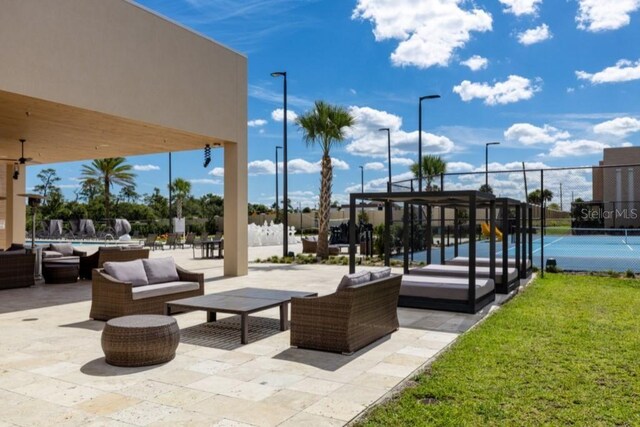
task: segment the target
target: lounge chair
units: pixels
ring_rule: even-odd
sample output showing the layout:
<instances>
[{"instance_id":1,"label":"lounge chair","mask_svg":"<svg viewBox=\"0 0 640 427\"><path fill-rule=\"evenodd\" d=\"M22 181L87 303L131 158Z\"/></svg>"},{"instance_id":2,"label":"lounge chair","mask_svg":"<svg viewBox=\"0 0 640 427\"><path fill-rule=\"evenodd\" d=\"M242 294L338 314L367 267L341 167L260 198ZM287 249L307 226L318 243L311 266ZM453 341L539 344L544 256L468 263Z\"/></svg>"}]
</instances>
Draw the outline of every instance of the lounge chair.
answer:
<instances>
[{"instance_id":1,"label":"lounge chair","mask_svg":"<svg viewBox=\"0 0 640 427\"><path fill-rule=\"evenodd\" d=\"M306 238L302 238L303 253L313 254L317 254L317 244L318 242L316 237L310 237ZM340 254L340 247L336 245L329 245L329 255L336 256Z\"/></svg>"},{"instance_id":2,"label":"lounge chair","mask_svg":"<svg viewBox=\"0 0 640 427\"><path fill-rule=\"evenodd\" d=\"M146 239L143 243L143 247L148 247L155 251L156 247L161 247L164 251L164 246L161 242L157 242L157 235L155 234L149 234Z\"/></svg>"},{"instance_id":3,"label":"lounge chair","mask_svg":"<svg viewBox=\"0 0 640 427\"><path fill-rule=\"evenodd\" d=\"M186 235L185 240L184 242L180 244L183 249L184 249L185 245L189 245L193 246L194 243L196 238L196 234L192 232L191 232Z\"/></svg>"},{"instance_id":4,"label":"lounge chair","mask_svg":"<svg viewBox=\"0 0 640 427\"><path fill-rule=\"evenodd\" d=\"M192 244L193 256L195 259L195 250L198 246L202 252L203 250L203 246L202 242L207 241L208 239L208 233L204 232L200 235L200 239L194 240L194 243Z\"/></svg>"},{"instance_id":5,"label":"lounge chair","mask_svg":"<svg viewBox=\"0 0 640 427\"><path fill-rule=\"evenodd\" d=\"M169 249L175 249L177 245L178 238L178 234L176 233L169 233L165 244Z\"/></svg>"}]
</instances>

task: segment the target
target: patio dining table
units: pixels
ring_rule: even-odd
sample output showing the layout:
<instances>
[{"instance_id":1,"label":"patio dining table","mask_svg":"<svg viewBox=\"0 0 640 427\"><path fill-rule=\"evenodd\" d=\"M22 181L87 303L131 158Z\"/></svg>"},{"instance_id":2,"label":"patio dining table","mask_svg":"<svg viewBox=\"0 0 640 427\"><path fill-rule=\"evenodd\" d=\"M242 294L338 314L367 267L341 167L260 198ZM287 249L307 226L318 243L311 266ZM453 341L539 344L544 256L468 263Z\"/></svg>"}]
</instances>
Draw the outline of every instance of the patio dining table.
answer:
<instances>
[{"instance_id":1,"label":"patio dining table","mask_svg":"<svg viewBox=\"0 0 640 427\"><path fill-rule=\"evenodd\" d=\"M223 258L223 239L211 239L200 242L201 246L201 253L202 258L219 258L219 259ZM215 256L215 251L217 247L218 254L219 255Z\"/></svg>"}]
</instances>

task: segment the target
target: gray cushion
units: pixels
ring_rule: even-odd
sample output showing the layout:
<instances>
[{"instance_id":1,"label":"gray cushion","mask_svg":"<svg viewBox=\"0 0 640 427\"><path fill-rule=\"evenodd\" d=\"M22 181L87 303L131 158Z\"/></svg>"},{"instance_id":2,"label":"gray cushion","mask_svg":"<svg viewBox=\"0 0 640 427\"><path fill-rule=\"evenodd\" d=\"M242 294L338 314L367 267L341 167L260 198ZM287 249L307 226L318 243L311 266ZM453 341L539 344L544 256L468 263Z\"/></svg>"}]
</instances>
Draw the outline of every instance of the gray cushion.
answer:
<instances>
[{"instance_id":1,"label":"gray cushion","mask_svg":"<svg viewBox=\"0 0 640 427\"><path fill-rule=\"evenodd\" d=\"M63 256L60 252L54 251L44 250L43 249L42 254L43 259L54 258L59 258Z\"/></svg>"},{"instance_id":2,"label":"gray cushion","mask_svg":"<svg viewBox=\"0 0 640 427\"><path fill-rule=\"evenodd\" d=\"M50 245L50 250L53 251L58 252L63 256L72 256L74 251L74 249L72 245L68 243L53 243L51 244Z\"/></svg>"},{"instance_id":3,"label":"gray cushion","mask_svg":"<svg viewBox=\"0 0 640 427\"><path fill-rule=\"evenodd\" d=\"M464 278L426 276L410 274L403 276L400 292L400 295L405 296L421 297L438 299L457 300L467 300L469 283L468 279ZM494 290L494 282L490 279L476 279L476 299L480 298Z\"/></svg>"},{"instance_id":4,"label":"gray cushion","mask_svg":"<svg viewBox=\"0 0 640 427\"><path fill-rule=\"evenodd\" d=\"M199 283L197 282L175 281L177 282L170 282L166 283L142 286L139 286L132 289L132 299L136 300L172 294L182 292L191 291L199 289Z\"/></svg>"},{"instance_id":5,"label":"gray cushion","mask_svg":"<svg viewBox=\"0 0 640 427\"><path fill-rule=\"evenodd\" d=\"M17 255L26 254L26 249L16 249L10 250L12 249L8 249L5 251L0 251L0 256L6 256Z\"/></svg>"},{"instance_id":6,"label":"gray cushion","mask_svg":"<svg viewBox=\"0 0 640 427\"><path fill-rule=\"evenodd\" d=\"M146 259L142 260L149 284L153 284L171 282L180 280L173 258L169 257L164 258Z\"/></svg>"},{"instance_id":7,"label":"gray cushion","mask_svg":"<svg viewBox=\"0 0 640 427\"><path fill-rule=\"evenodd\" d=\"M371 275L370 271L365 270L351 274L345 275L342 279L337 289L338 291L346 289L352 286L365 283L370 281Z\"/></svg>"},{"instance_id":8,"label":"gray cushion","mask_svg":"<svg viewBox=\"0 0 640 427\"><path fill-rule=\"evenodd\" d=\"M391 267L386 267L371 271L371 280L377 280L385 278L390 277L391 273Z\"/></svg>"},{"instance_id":9,"label":"gray cushion","mask_svg":"<svg viewBox=\"0 0 640 427\"><path fill-rule=\"evenodd\" d=\"M149 284L145 270L141 260L137 260L122 262L105 262L103 267L106 273L118 280L124 282L132 283L133 286L143 286Z\"/></svg>"},{"instance_id":10,"label":"gray cushion","mask_svg":"<svg viewBox=\"0 0 640 427\"><path fill-rule=\"evenodd\" d=\"M118 246L114 246L116 245L112 246L100 246L98 249L98 250L103 252L108 251L118 251L122 249Z\"/></svg>"}]
</instances>

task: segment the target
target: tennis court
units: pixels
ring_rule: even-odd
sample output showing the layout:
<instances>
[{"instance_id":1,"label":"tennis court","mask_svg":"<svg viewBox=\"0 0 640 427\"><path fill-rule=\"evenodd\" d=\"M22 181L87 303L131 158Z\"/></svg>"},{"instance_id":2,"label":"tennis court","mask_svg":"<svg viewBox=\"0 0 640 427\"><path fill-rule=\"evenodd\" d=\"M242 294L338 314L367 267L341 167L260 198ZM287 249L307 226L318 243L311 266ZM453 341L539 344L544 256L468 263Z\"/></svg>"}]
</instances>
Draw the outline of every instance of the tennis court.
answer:
<instances>
[{"instance_id":1,"label":"tennis court","mask_svg":"<svg viewBox=\"0 0 640 427\"><path fill-rule=\"evenodd\" d=\"M544 236L544 259L555 258L559 268L566 271L612 271L623 272L629 270L640 273L640 229L630 230L610 230L582 231L586 234L552 234ZM533 265L541 267L542 238L538 235L534 235L533 246ZM485 240L477 242L476 249L477 257L489 257L489 243ZM432 263L440 263L440 249L435 247L432 251ZM426 251L413 253L413 261L426 261ZM458 252L460 256L468 256L469 249L468 244L460 244ZM454 249L451 245L445 249L445 258L450 259L454 257ZM509 248L509 257L515 256L515 245L511 244ZM497 243L497 256L502 256L502 248L501 243ZM394 258L402 259L402 255Z\"/></svg>"}]
</instances>

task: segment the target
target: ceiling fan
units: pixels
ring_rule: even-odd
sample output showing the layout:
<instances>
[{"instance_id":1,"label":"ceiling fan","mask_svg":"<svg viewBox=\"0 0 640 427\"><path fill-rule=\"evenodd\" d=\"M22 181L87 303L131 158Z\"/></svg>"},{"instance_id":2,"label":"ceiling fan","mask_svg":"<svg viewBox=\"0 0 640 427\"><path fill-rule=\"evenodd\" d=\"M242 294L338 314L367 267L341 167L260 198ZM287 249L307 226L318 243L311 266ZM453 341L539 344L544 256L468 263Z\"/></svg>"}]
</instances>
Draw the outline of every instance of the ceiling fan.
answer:
<instances>
[{"instance_id":1,"label":"ceiling fan","mask_svg":"<svg viewBox=\"0 0 640 427\"><path fill-rule=\"evenodd\" d=\"M33 160L33 158L26 158L24 154L24 144L26 141L26 139L18 139L21 144L21 155L18 159L0 158L0 160L2 160L12 162L16 162L19 164L24 165L28 163L40 163L38 162Z\"/></svg>"}]
</instances>

